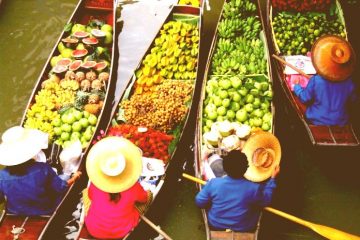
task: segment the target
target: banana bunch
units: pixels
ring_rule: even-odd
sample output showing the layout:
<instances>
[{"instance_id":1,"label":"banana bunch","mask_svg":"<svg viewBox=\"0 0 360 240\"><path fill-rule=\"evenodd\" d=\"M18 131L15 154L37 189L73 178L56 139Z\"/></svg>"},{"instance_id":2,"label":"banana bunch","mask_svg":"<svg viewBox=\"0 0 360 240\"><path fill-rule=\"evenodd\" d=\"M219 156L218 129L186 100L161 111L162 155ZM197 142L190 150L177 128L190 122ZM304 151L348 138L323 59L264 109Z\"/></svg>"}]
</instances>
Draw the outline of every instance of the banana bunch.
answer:
<instances>
[{"instance_id":1,"label":"banana bunch","mask_svg":"<svg viewBox=\"0 0 360 240\"><path fill-rule=\"evenodd\" d=\"M258 18L259 17L252 16L247 18L242 21L242 25L241 30L242 28L242 34L241 34L244 38L251 39L258 38L259 34L261 30L261 23Z\"/></svg>"},{"instance_id":2,"label":"banana bunch","mask_svg":"<svg viewBox=\"0 0 360 240\"><path fill-rule=\"evenodd\" d=\"M256 12L256 8L257 9L255 4L248 0L232 0L228 2L226 2L224 3L223 12L223 18L229 18L233 19L235 18L239 18L243 15L251 15Z\"/></svg>"},{"instance_id":3,"label":"banana bunch","mask_svg":"<svg viewBox=\"0 0 360 240\"><path fill-rule=\"evenodd\" d=\"M220 37L225 38L232 38L236 37L241 29L242 21L239 19L224 19L220 21L218 29L218 33Z\"/></svg>"}]
</instances>

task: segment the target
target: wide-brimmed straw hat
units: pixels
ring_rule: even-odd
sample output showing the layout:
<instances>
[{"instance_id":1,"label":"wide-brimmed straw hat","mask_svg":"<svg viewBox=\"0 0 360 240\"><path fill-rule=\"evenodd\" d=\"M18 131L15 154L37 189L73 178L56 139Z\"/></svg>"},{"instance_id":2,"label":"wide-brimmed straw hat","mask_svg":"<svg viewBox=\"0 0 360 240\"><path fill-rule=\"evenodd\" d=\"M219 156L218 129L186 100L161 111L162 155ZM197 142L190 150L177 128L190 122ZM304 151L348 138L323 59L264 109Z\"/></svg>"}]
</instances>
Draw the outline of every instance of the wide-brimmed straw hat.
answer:
<instances>
[{"instance_id":1,"label":"wide-brimmed straw hat","mask_svg":"<svg viewBox=\"0 0 360 240\"><path fill-rule=\"evenodd\" d=\"M90 150L86 162L86 168L90 181L98 188L109 193L116 193L124 191L128 189L135 184L137 180L138 180L142 170L142 154L140 149L130 141L121 137L107 137L97 142Z\"/></svg>"},{"instance_id":2,"label":"wide-brimmed straw hat","mask_svg":"<svg viewBox=\"0 0 360 240\"><path fill-rule=\"evenodd\" d=\"M338 36L332 35L326 35L319 38L314 44L311 51L311 55L313 64L318 74L328 80L333 81L341 81L345 80L350 77L355 67L356 57L353 49L349 42L342 38Z\"/></svg>"},{"instance_id":3,"label":"wide-brimmed straw hat","mask_svg":"<svg viewBox=\"0 0 360 240\"><path fill-rule=\"evenodd\" d=\"M249 166L247 170L244 175L245 178L251 181L256 182L260 182L265 180L269 178L272 174L276 166L279 165L281 157L281 147L279 142L277 138L271 133L262 131L258 131L250 136L246 142L244 146L242 151L246 154L248 161Z\"/></svg>"},{"instance_id":4,"label":"wide-brimmed straw hat","mask_svg":"<svg viewBox=\"0 0 360 240\"><path fill-rule=\"evenodd\" d=\"M20 126L16 126L10 128L3 133L2 138L2 142L0 145L0 165L9 166L13 166L18 165L27 161L32 158L41 151L41 149L47 148L48 135L40 130L32 129L27 129Z\"/></svg>"}]
</instances>

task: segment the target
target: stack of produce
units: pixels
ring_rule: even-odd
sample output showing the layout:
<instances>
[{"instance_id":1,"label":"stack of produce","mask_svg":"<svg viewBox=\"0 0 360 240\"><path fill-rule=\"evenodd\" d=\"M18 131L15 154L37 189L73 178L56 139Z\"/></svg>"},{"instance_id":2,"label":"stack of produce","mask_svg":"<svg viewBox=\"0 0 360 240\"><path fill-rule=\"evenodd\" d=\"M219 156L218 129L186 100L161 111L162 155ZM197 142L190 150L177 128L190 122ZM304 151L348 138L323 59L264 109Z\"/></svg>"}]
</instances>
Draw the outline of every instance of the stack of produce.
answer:
<instances>
[{"instance_id":1,"label":"stack of produce","mask_svg":"<svg viewBox=\"0 0 360 240\"><path fill-rule=\"evenodd\" d=\"M145 57L139 70L136 71L136 76L135 93L140 94L147 91L151 91L155 89L155 86L161 83L166 79L171 79L192 80L196 78L196 71L199 42L199 33L196 25L180 21L168 21L163 27L160 32L159 36L155 39L154 44L149 53Z\"/></svg>"},{"instance_id":2,"label":"stack of produce","mask_svg":"<svg viewBox=\"0 0 360 240\"><path fill-rule=\"evenodd\" d=\"M260 128L266 131L270 131L272 127L272 123L271 102L273 93L267 75L268 65L266 56L264 42L260 39L261 25L260 19L257 13L257 8L254 1L246 0L231 0L225 2L220 22L218 28L218 38L211 64L210 69L211 74L206 83L206 87L205 98L203 104L202 129L205 138L214 127L225 122L229 122L246 127L250 129Z\"/></svg>"},{"instance_id":3,"label":"stack of produce","mask_svg":"<svg viewBox=\"0 0 360 240\"><path fill-rule=\"evenodd\" d=\"M298 12L309 11L322 11L328 8L332 1L330 0L315 0L317 1L311 0L272 0L271 2L274 9L276 9L284 11L294 11Z\"/></svg>"},{"instance_id":4,"label":"stack of produce","mask_svg":"<svg viewBox=\"0 0 360 240\"><path fill-rule=\"evenodd\" d=\"M197 60L199 49L199 45L198 16L190 15L173 15L172 19L165 23L157 36L139 68L135 73L136 77L135 82L131 89L129 96L125 96L123 100L119 103L119 110L113 126L106 135L120 135L125 137L133 142L142 150L145 157L151 157L163 160L166 164L168 162L181 134L184 122L188 113L194 89L197 69Z\"/></svg>"},{"instance_id":5,"label":"stack of produce","mask_svg":"<svg viewBox=\"0 0 360 240\"><path fill-rule=\"evenodd\" d=\"M334 16L329 16L324 13L309 12L301 13L279 12L274 16L272 24L277 44L281 53L285 55L296 55L305 54L310 51L313 44L321 35L331 34L338 35L345 38L346 37L344 25Z\"/></svg>"},{"instance_id":6,"label":"stack of produce","mask_svg":"<svg viewBox=\"0 0 360 240\"><path fill-rule=\"evenodd\" d=\"M57 55L53 56L50 61L50 70L48 74L49 78L44 80L41 84L41 88L37 93L33 102L27 112L24 126L28 128L35 128L48 133L50 142L54 141L58 144L62 145L66 145L73 141L78 139L82 142L83 148L87 146L94 132L94 127L97 122L97 116L100 112L103 106L103 101L109 80L110 52L109 46L112 42L112 27L98 20L94 19L87 25L69 23L65 28L65 35L57 46ZM70 119L69 121L63 119Z\"/></svg>"}]
</instances>

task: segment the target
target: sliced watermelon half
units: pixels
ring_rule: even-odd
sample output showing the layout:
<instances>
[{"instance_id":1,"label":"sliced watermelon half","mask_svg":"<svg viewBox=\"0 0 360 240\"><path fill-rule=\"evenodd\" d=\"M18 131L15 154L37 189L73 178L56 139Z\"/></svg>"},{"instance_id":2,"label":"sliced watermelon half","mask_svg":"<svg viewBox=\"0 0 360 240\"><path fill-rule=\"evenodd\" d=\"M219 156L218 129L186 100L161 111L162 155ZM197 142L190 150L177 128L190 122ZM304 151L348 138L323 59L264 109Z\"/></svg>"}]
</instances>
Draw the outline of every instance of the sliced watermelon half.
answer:
<instances>
[{"instance_id":1,"label":"sliced watermelon half","mask_svg":"<svg viewBox=\"0 0 360 240\"><path fill-rule=\"evenodd\" d=\"M69 70L71 71L75 71L79 69L82 64L82 60L76 60L72 62L69 66Z\"/></svg>"},{"instance_id":2,"label":"sliced watermelon half","mask_svg":"<svg viewBox=\"0 0 360 240\"><path fill-rule=\"evenodd\" d=\"M56 65L61 65L67 67L72 63L72 60L69 58L63 58L59 60Z\"/></svg>"},{"instance_id":3,"label":"sliced watermelon half","mask_svg":"<svg viewBox=\"0 0 360 240\"><path fill-rule=\"evenodd\" d=\"M67 66L60 65L56 65L52 70L53 72L58 74L63 73L67 71Z\"/></svg>"},{"instance_id":4,"label":"sliced watermelon half","mask_svg":"<svg viewBox=\"0 0 360 240\"><path fill-rule=\"evenodd\" d=\"M86 69L90 69L96 66L97 62L96 64L96 61L87 61L85 62L80 66Z\"/></svg>"},{"instance_id":5,"label":"sliced watermelon half","mask_svg":"<svg viewBox=\"0 0 360 240\"><path fill-rule=\"evenodd\" d=\"M79 39L85 38L89 36L89 33L84 31L77 31L73 33L73 36Z\"/></svg>"},{"instance_id":6,"label":"sliced watermelon half","mask_svg":"<svg viewBox=\"0 0 360 240\"><path fill-rule=\"evenodd\" d=\"M86 49L77 49L78 50L74 50L72 53L72 55L73 57L78 59L83 57L87 55L88 54L88 50Z\"/></svg>"},{"instance_id":7,"label":"sliced watermelon half","mask_svg":"<svg viewBox=\"0 0 360 240\"><path fill-rule=\"evenodd\" d=\"M99 72L101 72L105 69L106 69L108 65L107 62L102 61L102 62L95 63L97 64L94 66L94 69Z\"/></svg>"},{"instance_id":8,"label":"sliced watermelon half","mask_svg":"<svg viewBox=\"0 0 360 240\"><path fill-rule=\"evenodd\" d=\"M98 44L98 39L93 37L88 37L90 38L86 38L82 39L82 42L87 45L94 45Z\"/></svg>"}]
</instances>

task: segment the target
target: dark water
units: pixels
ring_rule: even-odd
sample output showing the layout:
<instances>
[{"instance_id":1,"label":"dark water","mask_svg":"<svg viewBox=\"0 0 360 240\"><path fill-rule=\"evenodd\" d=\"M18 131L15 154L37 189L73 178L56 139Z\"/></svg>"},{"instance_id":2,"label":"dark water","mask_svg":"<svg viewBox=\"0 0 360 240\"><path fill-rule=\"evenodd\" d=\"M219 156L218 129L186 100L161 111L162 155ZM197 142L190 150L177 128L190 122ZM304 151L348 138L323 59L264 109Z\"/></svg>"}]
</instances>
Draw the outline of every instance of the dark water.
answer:
<instances>
[{"instance_id":1,"label":"dark water","mask_svg":"<svg viewBox=\"0 0 360 240\"><path fill-rule=\"evenodd\" d=\"M321 149L317 151L311 147L303 128L295 117L292 109L288 108L284 97L280 89L275 89L277 94L276 102L277 106L276 133L282 143L283 155L281 166L281 173L278 179L278 186L273 203L273 207L310 221L340 229L360 236L360 183L359 179L360 159L360 152L354 149L334 150ZM65 23L74 9L77 0L65 0L61 1L49 0L3 0L0 11L0 133L9 127L20 123L21 118L34 85L48 56L58 37ZM162 229L174 239L205 239L205 233L200 212L194 204L194 197L197 191L193 183L183 180L173 185L173 190L167 199L158 222ZM265 213L261 225L260 240L300 240L323 239L310 230L269 213ZM209 47L216 21L222 2L218 0L210 0L211 11L205 11L204 18L204 49L201 56L203 61ZM185 171L191 173L193 164L191 154L188 153ZM359 43L359 38L354 35L354 42ZM356 27L350 22L350 27Z\"/></svg>"}]
</instances>

